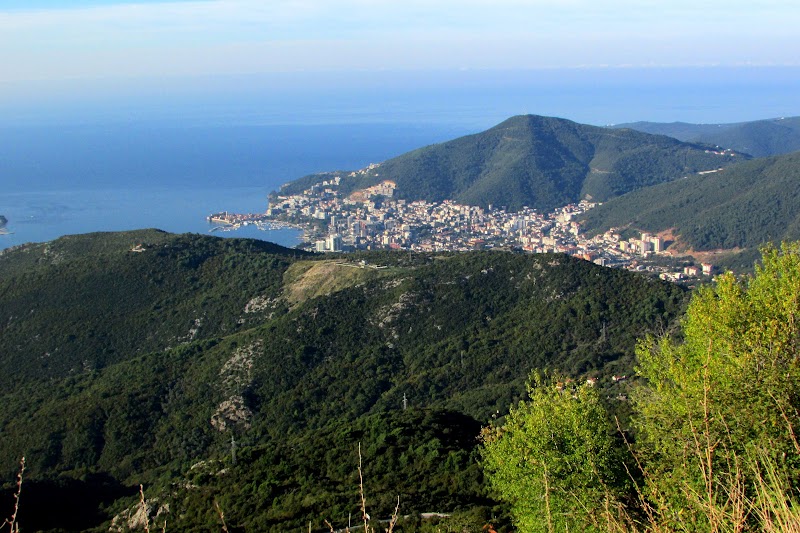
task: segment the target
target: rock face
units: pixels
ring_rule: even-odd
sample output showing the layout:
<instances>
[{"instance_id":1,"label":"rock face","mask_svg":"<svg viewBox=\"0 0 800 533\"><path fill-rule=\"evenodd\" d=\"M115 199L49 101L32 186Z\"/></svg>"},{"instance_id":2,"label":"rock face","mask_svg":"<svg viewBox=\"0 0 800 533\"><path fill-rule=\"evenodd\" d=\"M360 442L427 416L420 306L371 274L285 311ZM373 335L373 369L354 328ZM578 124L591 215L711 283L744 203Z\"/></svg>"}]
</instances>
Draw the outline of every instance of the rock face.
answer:
<instances>
[{"instance_id":1,"label":"rock face","mask_svg":"<svg viewBox=\"0 0 800 533\"><path fill-rule=\"evenodd\" d=\"M113 517L109 531L122 533L127 531L140 530L150 531L151 526L159 526L163 518L164 530L166 529L166 516L170 511L168 503L160 504L157 498L146 500L142 491L142 498L140 502L124 510L117 515Z\"/></svg>"},{"instance_id":2,"label":"rock face","mask_svg":"<svg viewBox=\"0 0 800 533\"><path fill-rule=\"evenodd\" d=\"M248 429L253 415L252 410L247 406L243 396L244 391L251 385L253 362L255 357L263 349L263 344L258 341L234 351L230 359L224 364L219 373L220 379L219 383L223 393L227 396L226 400L222 401L211 418L210 422L213 427L222 432L233 426L238 426Z\"/></svg>"}]
</instances>

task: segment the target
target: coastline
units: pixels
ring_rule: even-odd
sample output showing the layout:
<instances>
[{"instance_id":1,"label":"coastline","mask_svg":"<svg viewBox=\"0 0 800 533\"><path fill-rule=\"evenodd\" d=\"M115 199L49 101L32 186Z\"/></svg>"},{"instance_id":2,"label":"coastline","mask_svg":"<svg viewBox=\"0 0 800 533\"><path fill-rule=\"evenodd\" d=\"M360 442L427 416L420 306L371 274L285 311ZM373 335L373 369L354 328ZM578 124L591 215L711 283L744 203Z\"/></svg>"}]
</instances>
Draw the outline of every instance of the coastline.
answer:
<instances>
[{"instance_id":1,"label":"coastline","mask_svg":"<svg viewBox=\"0 0 800 533\"><path fill-rule=\"evenodd\" d=\"M102 231L123 231L147 228L155 228L172 233L193 233L216 236L222 238L246 238L269 241L291 248L302 242L301 228L280 228L274 231L261 231L254 224L235 231L208 233L212 225L205 219L207 214L219 211L221 206L230 205L254 212L263 211L264 188L235 188L224 187L187 189L180 187L153 187L134 189L126 188L94 190L54 191L38 191L27 193L11 193L0 198L0 213L10 220L6 233L0 239L0 250L23 244L52 241L62 236Z\"/></svg>"}]
</instances>

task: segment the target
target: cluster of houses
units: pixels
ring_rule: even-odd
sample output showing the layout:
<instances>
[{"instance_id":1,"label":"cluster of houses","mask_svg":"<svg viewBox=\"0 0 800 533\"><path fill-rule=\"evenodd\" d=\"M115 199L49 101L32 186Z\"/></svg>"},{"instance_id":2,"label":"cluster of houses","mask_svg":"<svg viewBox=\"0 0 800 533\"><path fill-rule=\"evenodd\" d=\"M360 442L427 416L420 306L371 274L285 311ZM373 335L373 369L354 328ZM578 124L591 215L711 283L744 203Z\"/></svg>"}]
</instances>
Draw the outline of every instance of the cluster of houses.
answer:
<instances>
[{"instance_id":1,"label":"cluster of houses","mask_svg":"<svg viewBox=\"0 0 800 533\"><path fill-rule=\"evenodd\" d=\"M576 256L601 265L651 271L666 279L677 281L712 274L713 266L708 264L678 268L648 265L647 258L665 253L667 243L662 236L644 233L638 237L625 240L614 230L589 238L582 233L577 217L597 205L587 201L571 204L545 214L527 206L513 213L490 204L486 207L463 205L447 200L442 202L408 201L396 197L397 185L393 180L385 180L373 186L345 195L339 192L343 176L332 176L297 194L273 197L266 213L267 219L287 221L302 225L306 231L307 248L313 251L330 253L372 249L398 249L424 252L447 251L463 251L494 248L515 249L535 253L558 252ZM375 169L375 165L353 173L349 177Z\"/></svg>"}]
</instances>

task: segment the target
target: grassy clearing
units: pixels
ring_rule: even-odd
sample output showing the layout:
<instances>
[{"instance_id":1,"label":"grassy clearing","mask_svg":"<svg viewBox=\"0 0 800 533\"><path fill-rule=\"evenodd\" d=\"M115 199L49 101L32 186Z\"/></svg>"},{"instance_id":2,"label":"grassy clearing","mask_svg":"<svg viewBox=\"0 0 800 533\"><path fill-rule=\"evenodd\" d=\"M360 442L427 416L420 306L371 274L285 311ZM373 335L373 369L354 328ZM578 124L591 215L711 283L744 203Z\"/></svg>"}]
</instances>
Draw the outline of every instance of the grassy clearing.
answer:
<instances>
[{"instance_id":1,"label":"grassy clearing","mask_svg":"<svg viewBox=\"0 0 800 533\"><path fill-rule=\"evenodd\" d=\"M378 269L343 260L311 261L299 261L290 266L284 274L284 295L291 306L295 306L309 299L330 294L376 279L397 273L397 269L392 268Z\"/></svg>"}]
</instances>

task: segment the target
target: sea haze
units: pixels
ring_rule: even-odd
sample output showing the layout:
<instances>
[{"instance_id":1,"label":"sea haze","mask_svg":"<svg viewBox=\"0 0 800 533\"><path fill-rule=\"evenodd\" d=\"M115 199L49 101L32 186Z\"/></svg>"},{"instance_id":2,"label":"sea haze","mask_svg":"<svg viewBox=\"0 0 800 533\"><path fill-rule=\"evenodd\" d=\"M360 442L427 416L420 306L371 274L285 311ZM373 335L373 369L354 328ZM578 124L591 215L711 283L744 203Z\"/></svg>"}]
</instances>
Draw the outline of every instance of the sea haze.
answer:
<instances>
[{"instance_id":1,"label":"sea haze","mask_svg":"<svg viewBox=\"0 0 800 533\"><path fill-rule=\"evenodd\" d=\"M175 232L208 232L207 214L218 211L263 212L268 193L288 181L313 172L361 168L415 148L487 129L511 116L527 113L561 117L594 125L639 121L734 122L800 114L800 68L619 69L526 71L473 71L426 73L301 74L129 83L98 82L90 86L66 84L54 92L51 87L0 90L0 214L8 217L7 235L0 235L0 249L26 242L51 240L63 234L154 227ZM252 228L218 235L264 238L290 245L297 243L298 232L265 233Z\"/></svg>"}]
</instances>

